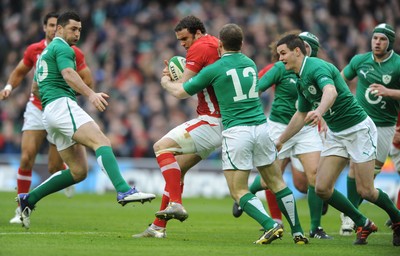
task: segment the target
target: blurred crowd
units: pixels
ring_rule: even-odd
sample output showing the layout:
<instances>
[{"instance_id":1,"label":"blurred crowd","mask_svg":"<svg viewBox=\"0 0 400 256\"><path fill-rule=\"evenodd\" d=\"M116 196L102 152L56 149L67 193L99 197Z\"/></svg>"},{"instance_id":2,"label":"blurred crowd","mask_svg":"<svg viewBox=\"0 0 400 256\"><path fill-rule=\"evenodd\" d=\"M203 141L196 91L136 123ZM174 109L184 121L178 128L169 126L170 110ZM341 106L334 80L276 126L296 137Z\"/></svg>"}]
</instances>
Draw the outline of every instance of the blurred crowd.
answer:
<instances>
[{"instance_id":1,"label":"blurred crowd","mask_svg":"<svg viewBox=\"0 0 400 256\"><path fill-rule=\"evenodd\" d=\"M170 129L196 116L196 107L197 101L195 97L185 100L178 100L164 93L159 83L164 65L164 61L175 55L185 56L185 50L176 39L174 29L177 22L186 15L195 15L204 21L208 33L217 36L219 30L224 24L233 22L239 24L245 32L244 52L255 61L259 69L268 64L270 59L269 44L276 39L279 34L294 29L312 32L319 37L324 57L332 61L339 69L343 68L354 54L370 51L371 30L379 23L385 22L395 27L399 38L400 32L400 9L398 0L211 0L195 1L113 0L64 0L60 1L42 0L25 1L21 0L0 0L0 88L5 85L10 73L21 59L27 45L41 40L44 36L42 29L42 19L47 12L54 11L60 12L71 9L77 11L81 16L83 28L81 39L78 45L83 51L94 78L96 90L108 93L110 97L107 111L100 113L83 98L79 99L80 103L102 127L112 143L116 155L126 157L153 157L152 145ZM33 75L31 73L6 101L0 102L0 153L19 153L24 109L30 93L30 87ZM272 96L265 92L262 97L267 116ZM400 52L400 42L397 37L395 51ZM46 146L41 150L46 152Z\"/></svg>"}]
</instances>

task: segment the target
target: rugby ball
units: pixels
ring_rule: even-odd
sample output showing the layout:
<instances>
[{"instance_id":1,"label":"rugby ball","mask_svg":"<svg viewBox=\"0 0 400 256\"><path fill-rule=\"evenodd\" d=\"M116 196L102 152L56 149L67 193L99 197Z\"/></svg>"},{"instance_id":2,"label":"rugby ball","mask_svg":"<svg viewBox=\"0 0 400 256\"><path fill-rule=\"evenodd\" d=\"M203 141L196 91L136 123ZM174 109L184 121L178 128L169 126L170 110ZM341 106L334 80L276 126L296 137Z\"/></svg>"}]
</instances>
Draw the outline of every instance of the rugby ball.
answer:
<instances>
[{"instance_id":1,"label":"rugby ball","mask_svg":"<svg viewBox=\"0 0 400 256\"><path fill-rule=\"evenodd\" d=\"M175 56L171 58L168 63L168 69L172 80L175 81L176 81L182 78L186 63L186 59L184 57L180 56Z\"/></svg>"}]
</instances>

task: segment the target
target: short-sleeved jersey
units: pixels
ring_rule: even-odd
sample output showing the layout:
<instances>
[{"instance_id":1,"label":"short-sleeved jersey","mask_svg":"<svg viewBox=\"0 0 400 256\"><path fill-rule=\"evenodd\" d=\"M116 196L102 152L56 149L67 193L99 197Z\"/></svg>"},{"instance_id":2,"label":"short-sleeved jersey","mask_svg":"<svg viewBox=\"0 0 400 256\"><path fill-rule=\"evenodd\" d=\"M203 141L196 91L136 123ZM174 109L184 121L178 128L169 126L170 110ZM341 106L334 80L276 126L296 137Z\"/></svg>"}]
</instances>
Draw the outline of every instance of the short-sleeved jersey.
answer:
<instances>
[{"instance_id":1,"label":"short-sleeved jersey","mask_svg":"<svg viewBox=\"0 0 400 256\"><path fill-rule=\"evenodd\" d=\"M346 79L350 80L357 76L358 78L356 93L356 98L360 104L378 127L392 126L396 124L398 111L400 106L398 100L388 97L376 96L372 94L369 86L374 83L381 84L390 89L400 89L400 56L392 51L392 52L388 58L381 62L375 62L372 52L357 55L353 57L348 65L343 69L343 73Z\"/></svg>"},{"instance_id":2,"label":"short-sleeved jersey","mask_svg":"<svg viewBox=\"0 0 400 256\"><path fill-rule=\"evenodd\" d=\"M301 112L307 112L317 108L320 104L323 92L323 88L327 85L334 85L337 92L337 97L332 106L323 116L330 130L337 132L347 129L359 123L367 118L367 114L358 103L353 95L350 91L345 81L342 77L338 69L332 64L318 58L305 56L299 74L299 78L297 84L297 88L299 92L298 105L298 110Z\"/></svg>"},{"instance_id":3,"label":"short-sleeved jersey","mask_svg":"<svg viewBox=\"0 0 400 256\"><path fill-rule=\"evenodd\" d=\"M40 41L32 44L27 47L24 53L23 59L23 63L28 67L32 68L35 67L37 59L38 59L43 50L47 47L47 43L45 39L44 39ZM78 47L74 46L73 46L76 56L77 70L78 72L83 69L87 67L85 60L85 58L82 52ZM33 94L32 93L29 100L37 107L37 108L42 109L42 105L40 99L39 99Z\"/></svg>"},{"instance_id":4,"label":"short-sleeved jersey","mask_svg":"<svg viewBox=\"0 0 400 256\"><path fill-rule=\"evenodd\" d=\"M296 108L296 104L298 96L297 87L296 89L297 78L296 74L292 71L287 71L283 63L279 61L275 63L273 67L260 79L259 84L259 90L264 91L271 87L271 86L275 85L275 95L270 114L269 118L270 120L284 124L288 124L293 116L297 110Z\"/></svg>"},{"instance_id":5,"label":"short-sleeved jersey","mask_svg":"<svg viewBox=\"0 0 400 256\"><path fill-rule=\"evenodd\" d=\"M76 101L76 93L67 83L60 72L66 68L72 68L76 70L75 52L66 41L59 37L55 37L51 43L44 49L38 60L35 74L35 78L38 84L40 96L42 100L43 109L49 103L61 97L68 97Z\"/></svg>"},{"instance_id":6,"label":"short-sleeved jersey","mask_svg":"<svg viewBox=\"0 0 400 256\"><path fill-rule=\"evenodd\" d=\"M186 68L196 73L197 73L203 68L213 63L220 58L218 52L218 40L216 37L209 35L204 35L195 41L187 51L186 60ZM197 113L200 115L207 115L215 117L221 117L220 110L215 94L214 89L210 86L205 88L201 91L197 93L198 100Z\"/></svg>"},{"instance_id":7,"label":"short-sleeved jersey","mask_svg":"<svg viewBox=\"0 0 400 256\"><path fill-rule=\"evenodd\" d=\"M212 84L220 107L224 129L227 129L236 126L244 126L257 125L267 122L258 93L258 82L257 69L255 63L248 57L240 53L228 53L223 55L221 59L203 69L194 77L183 84L185 90L188 94L192 95Z\"/></svg>"}]
</instances>

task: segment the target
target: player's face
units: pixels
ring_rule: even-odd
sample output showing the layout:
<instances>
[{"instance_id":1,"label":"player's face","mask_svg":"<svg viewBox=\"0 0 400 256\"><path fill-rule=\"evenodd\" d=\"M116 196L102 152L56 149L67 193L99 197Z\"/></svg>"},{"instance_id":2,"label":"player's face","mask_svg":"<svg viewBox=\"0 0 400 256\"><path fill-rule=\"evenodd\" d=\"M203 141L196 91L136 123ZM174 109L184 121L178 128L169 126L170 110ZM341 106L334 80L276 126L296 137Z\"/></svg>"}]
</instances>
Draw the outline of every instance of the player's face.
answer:
<instances>
[{"instance_id":1,"label":"player's face","mask_svg":"<svg viewBox=\"0 0 400 256\"><path fill-rule=\"evenodd\" d=\"M388 38L383 34L381 33L374 33L371 40L371 46L373 54L379 57L384 56L387 52L387 48L389 44Z\"/></svg>"},{"instance_id":2,"label":"player's face","mask_svg":"<svg viewBox=\"0 0 400 256\"><path fill-rule=\"evenodd\" d=\"M279 55L279 61L282 61L285 65L285 69L288 70L295 70L296 68L296 49L292 51L288 48L286 44L282 44L284 45L279 45L277 48L277 52Z\"/></svg>"},{"instance_id":3,"label":"player's face","mask_svg":"<svg viewBox=\"0 0 400 256\"><path fill-rule=\"evenodd\" d=\"M62 29L62 36L65 41L70 45L77 45L75 44L79 41L82 27L81 26L81 22L76 21L71 19L68 24L64 27Z\"/></svg>"},{"instance_id":4,"label":"player's face","mask_svg":"<svg viewBox=\"0 0 400 256\"><path fill-rule=\"evenodd\" d=\"M53 17L52 17L47 20L47 25L45 25L44 24L43 29L46 35L46 39L49 39L47 40L52 41L55 36L57 25L56 27L57 22L57 18Z\"/></svg>"},{"instance_id":5,"label":"player's face","mask_svg":"<svg viewBox=\"0 0 400 256\"><path fill-rule=\"evenodd\" d=\"M189 49L192 44L193 44L196 39L194 35L190 33L187 29L183 29L183 30L176 32L176 37L178 41L179 39L181 46L182 46L187 50Z\"/></svg>"}]
</instances>

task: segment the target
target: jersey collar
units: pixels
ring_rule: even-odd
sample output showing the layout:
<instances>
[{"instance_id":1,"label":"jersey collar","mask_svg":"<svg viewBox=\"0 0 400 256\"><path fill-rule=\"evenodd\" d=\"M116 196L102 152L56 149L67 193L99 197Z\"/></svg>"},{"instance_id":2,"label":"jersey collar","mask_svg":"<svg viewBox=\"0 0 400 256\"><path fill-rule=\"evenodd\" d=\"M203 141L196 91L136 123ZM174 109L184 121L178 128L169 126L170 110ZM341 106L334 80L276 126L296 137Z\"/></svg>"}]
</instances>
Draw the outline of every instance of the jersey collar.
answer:
<instances>
[{"instance_id":1,"label":"jersey collar","mask_svg":"<svg viewBox=\"0 0 400 256\"><path fill-rule=\"evenodd\" d=\"M307 61L309 57L307 56L305 56L302 63L298 76L301 77L301 75L304 69L306 62Z\"/></svg>"},{"instance_id":2,"label":"jersey collar","mask_svg":"<svg viewBox=\"0 0 400 256\"><path fill-rule=\"evenodd\" d=\"M381 63L388 61L392 56L393 56L394 52L392 49L391 52L388 57L380 62ZM375 63L376 62L377 62L374 57L374 55L372 51L371 53L371 57Z\"/></svg>"},{"instance_id":3,"label":"jersey collar","mask_svg":"<svg viewBox=\"0 0 400 256\"><path fill-rule=\"evenodd\" d=\"M60 40L69 46L69 45L63 38L56 36L56 38L55 36L53 40Z\"/></svg>"}]
</instances>

